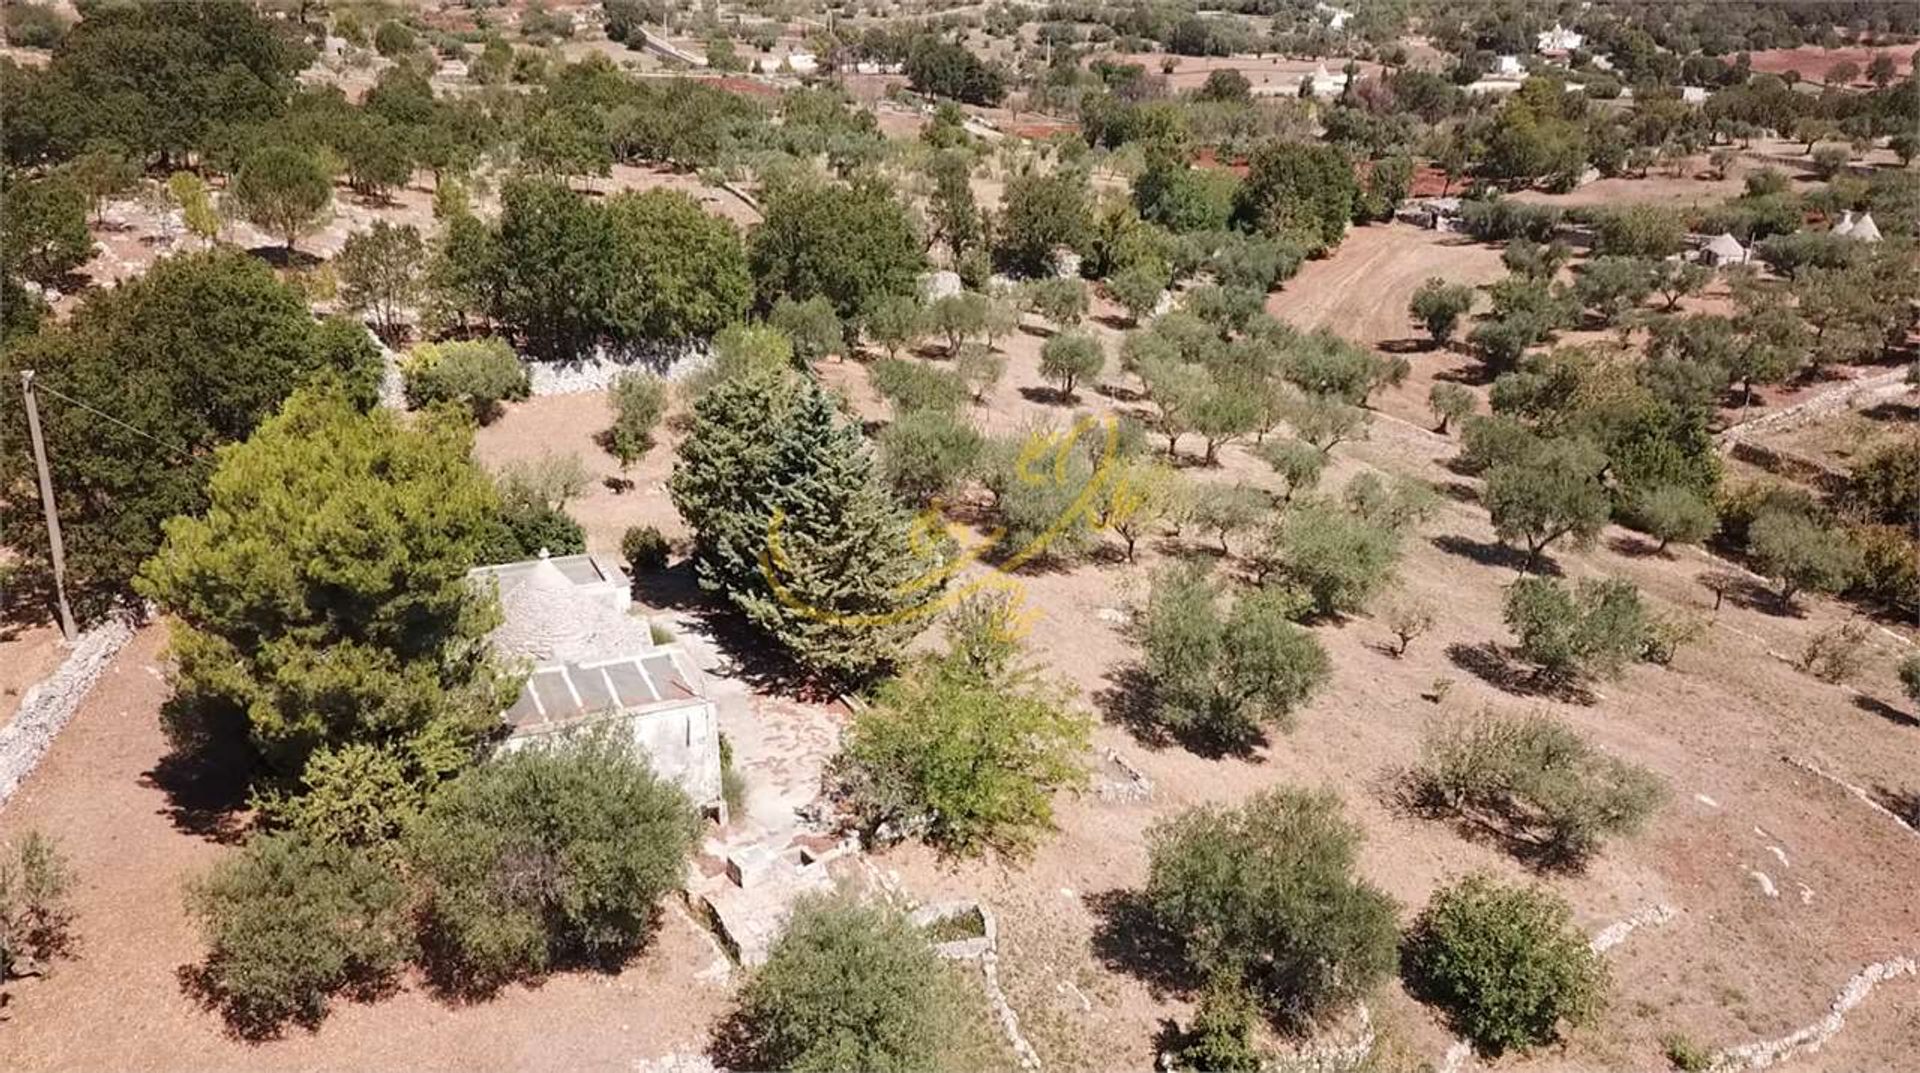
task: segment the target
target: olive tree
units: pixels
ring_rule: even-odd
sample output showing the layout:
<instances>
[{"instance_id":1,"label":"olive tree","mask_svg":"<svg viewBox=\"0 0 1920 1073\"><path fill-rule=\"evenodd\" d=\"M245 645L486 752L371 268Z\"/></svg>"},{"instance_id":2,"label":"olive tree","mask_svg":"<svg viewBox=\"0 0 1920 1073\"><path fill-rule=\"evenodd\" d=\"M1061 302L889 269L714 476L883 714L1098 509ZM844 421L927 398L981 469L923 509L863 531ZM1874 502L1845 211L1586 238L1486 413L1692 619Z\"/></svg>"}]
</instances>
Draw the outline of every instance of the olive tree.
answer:
<instances>
[{"instance_id":1,"label":"olive tree","mask_svg":"<svg viewBox=\"0 0 1920 1073\"><path fill-rule=\"evenodd\" d=\"M1048 339L1041 350L1040 375L1051 383L1058 384L1061 397L1066 401L1074 398L1074 388L1077 381L1097 377L1105 367L1105 354L1099 339L1090 334L1076 331L1058 334Z\"/></svg>"},{"instance_id":2,"label":"olive tree","mask_svg":"<svg viewBox=\"0 0 1920 1073\"><path fill-rule=\"evenodd\" d=\"M1316 639L1289 620L1290 604L1279 593L1259 592L1242 595L1223 614L1218 588L1200 568L1171 569L1155 579L1143 622L1142 639L1153 721L1204 746L1242 750L1259 739L1263 725L1290 726L1293 711L1308 700L1330 677L1330 661Z\"/></svg>"},{"instance_id":3,"label":"olive tree","mask_svg":"<svg viewBox=\"0 0 1920 1073\"><path fill-rule=\"evenodd\" d=\"M1426 280L1410 300L1409 311L1428 333L1436 347L1445 348L1455 332L1461 318L1471 308L1475 293L1472 287L1462 284L1449 284L1437 277Z\"/></svg>"},{"instance_id":4,"label":"olive tree","mask_svg":"<svg viewBox=\"0 0 1920 1073\"><path fill-rule=\"evenodd\" d=\"M955 1011L963 1005L965 993L932 949L924 933L912 926L901 912L881 905L863 904L843 895L809 895L797 901L765 964L753 972L742 991L734 1020L743 1045L734 1067L792 1070L796 1073L832 1073L852 1069L899 1073L937 1068L955 1033Z\"/></svg>"},{"instance_id":5,"label":"olive tree","mask_svg":"<svg viewBox=\"0 0 1920 1073\"><path fill-rule=\"evenodd\" d=\"M1257 794L1239 807L1196 807L1153 827L1148 834L1150 861L1145 897L1160 927L1177 942L1188 964L1202 972L1238 974L1274 1013L1300 1020L1335 1011L1363 996L1393 970L1398 936L1393 901L1354 873L1361 832L1331 792L1280 788Z\"/></svg>"},{"instance_id":6,"label":"olive tree","mask_svg":"<svg viewBox=\"0 0 1920 1073\"><path fill-rule=\"evenodd\" d=\"M1602 1005L1609 978L1605 963L1573 920L1567 901L1545 888L1504 886L1476 873L1438 890L1412 927L1407 942L1406 970L1417 991L1448 1010L1458 1030L1488 1054L1549 1043L1559 1036L1562 1024L1577 1027L1593 1022Z\"/></svg>"},{"instance_id":7,"label":"olive tree","mask_svg":"<svg viewBox=\"0 0 1920 1073\"><path fill-rule=\"evenodd\" d=\"M1859 559L1857 550L1842 531L1824 526L1803 512L1784 509L1765 509L1754 519L1748 529L1748 550L1763 573L1775 579L1781 604L1791 607L1794 597L1804 589L1828 594L1842 590L1858 571Z\"/></svg>"},{"instance_id":8,"label":"olive tree","mask_svg":"<svg viewBox=\"0 0 1920 1073\"><path fill-rule=\"evenodd\" d=\"M1515 635L1520 656L1536 665L1543 680L1572 683L1590 675L1617 677L1644 649L1649 628L1648 617L1637 590L1630 583L1616 579L1582 579L1573 589L1554 579L1526 577L1510 585L1504 603L1504 620Z\"/></svg>"}]
</instances>

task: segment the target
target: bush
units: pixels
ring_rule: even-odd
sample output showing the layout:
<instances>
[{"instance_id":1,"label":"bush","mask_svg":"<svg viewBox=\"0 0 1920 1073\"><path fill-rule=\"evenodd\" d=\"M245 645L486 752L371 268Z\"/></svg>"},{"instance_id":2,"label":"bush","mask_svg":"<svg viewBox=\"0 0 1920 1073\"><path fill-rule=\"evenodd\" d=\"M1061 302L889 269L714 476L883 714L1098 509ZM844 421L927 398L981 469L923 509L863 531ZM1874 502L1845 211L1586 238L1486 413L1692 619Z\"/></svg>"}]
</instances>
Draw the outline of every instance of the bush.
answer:
<instances>
[{"instance_id":1,"label":"bush","mask_svg":"<svg viewBox=\"0 0 1920 1073\"><path fill-rule=\"evenodd\" d=\"M544 503L509 496L504 498L497 524L478 555L479 562L490 563L514 562L536 557L544 551L555 556L577 554L585 552L585 533L579 523L561 509Z\"/></svg>"},{"instance_id":2,"label":"bush","mask_svg":"<svg viewBox=\"0 0 1920 1073\"><path fill-rule=\"evenodd\" d=\"M500 339L489 339L418 345L401 363L408 405L416 409L447 401L467 407L479 424L488 424L500 414L502 401L527 399L531 388L529 374L509 345Z\"/></svg>"},{"instance_id":3,"label":"bush","mask_svg":"<svg viewBox=\"0 0 1920 1073\"><path fill-rule=\"evenodd\" d=\"M188 888L188 903L210 950L196 975L198 984L239 1034L254 1037L274 1035L288 1020L311 1026L324 1018L332 996L340 992L373 990L388 984L412 952L407 888L391 866L363 851L283 833L258 836Z\"/></svg>"},{"instance_id":4,"label":"bush","mask_svg":"<svg viewBox=\"0 0 1920 1073\"><path fill-rule=\"evenodd\" d=\"M1039 372L1044 380L1059 385L1061 396L1071 400L1076 382L1099 376L1105 365L1106 357L1100 341L1092 335L1080 332L1065 332L1049 338L1042 347Z\"/></svg>"},{"instance_id":5,"label":"bush","mask_svg":"<svg viewBox=\"0 0 1920 1073\"><path fill-rule=\"evenodd\" d=\"M1462 316L1471 308L1475 294L1471 286L1447 284L1442 278L1434 277L1425 281L1411 299L1409 309L1412 317L1421 323L1437 347L1445 347L1454 333Z\"/></svg>"},{"instance_id":6,"label":"bush","mask_svg":"<svg viewBox=\"0 0 1920 1073\"><path fill-rule=\"evenodd\" d=\"M1868 631L1864 623L1846 622L1822 630L1809 639L1799 659L1798 666L1800 670L1828 683L1839 684L1857 675L1863 662Z\"/></svg>"},{"instance_id":7,"label":"bush","mask_svg":"<svg viewBox=\"0 0 1920 1073\"><path fill-rule=\"evenodd\" d=\"M1920 704L1920 655L1910 655L1901 662L1897 672L1903 688L1909 699Z\"/></svg>"},{"instance_id":8,"label":"bush","mask_svg":"<svg viewBox=\"0 0 1920 1073\"><path fill-rule=\"evenodd\" d=\"M433 798L419 823L409 832L407 852L425 890L421 915L429 965L438 982L454 991L486 994L512 979L536 975L568 963L616 966L645 942L659 898L682 883L697 825L684 793L654 773L626 741L605 733L525 746L472 769Z\"/></svg>"},{"instance_id":9,"label":"bush","mask_svg":"<svg viewBox=\"0 0 1920 1073\"><path fill-rule=\"evenodd\" d=\"M1143 645L1155 722L1211 747L1242 749L1254 743L1265 724L1289 727L1292 711L1316 693L1330 675L1329 659L1315 638L1288 620L1293 607L1277 592L1257 592L1240 597L1225 615L1219 609L1217 588L1200 568L1168 570L1155 579L1143 625Z\"/></svg>"},{"instance_id":10,"label":"bush","mask_svg":"<svg viewBox=\"0 0 1920 1073\"><path fill-rule=\"evenodd\" d=\"M1912 436L1879 445L1849 471L1846 499L1849 505L1870 520L1891 525L1908 525L1920 516L1920 436Z\"/></svg>"},{"instance_id":11,"label":"bush","mask_svg":"<svg viewBox=\"0 0 1920 1073\"><path fill-rule=\"evenodd\" d=\"M1829 594L1844 589L1858 569L1859 553L1841 530L1826 527L1802 512L1769 507L1755 515L1748 531L1748 550L1761 572L1775 579L1781 604L1791 606L1795 595L1804 589Z\"/></svg>"},{"instance_id":12,"label":"bush","mask_svg":"<svg viewBox=\"0 0 1920 1073\"><path fill-rule=\"evenodd\" d=\"M870 836L884 825L898 828L925 825L927 839L947 852L966 856L988 848L1015 854L1026 851L1052 824L1051 796L1059 789L1081 786L1086 776L1080 757L1089 745L1090 721L1066 708L1067 698L1029 683L984 673L966 659L951 659L919 665L879 688L872 706L857 715L834 767L841 794Z\"/></svg>"},{"instance_id":13,"label":"bush","mask_svg":"<svg viewBox=\"0 0 1920 1073\"><path fill-rule=\"evenodd\" d=\"M911 503L924 503L949 492L976 467L985 442L977 431L956 415L936 409L906 411L889 424L878 437L878 469L881 480L898 495Z\"/></svg>"},{"instance_id":14,"label":"bush","mask_svg":"<svg viewBox=\"0 0 1920 1073\"><path fill-rule=\"evenodd\" d=\"M1315 501L1295 505L1282 515L1272 530L1261 573L1270 573L1307 594L1317 614L1328 616L1359 612L1376 592L1394 582L1400 551L1396 530L1329 502Z\"/></svg>"},{"instance_id":15,"label":"bush","mask_svg":"<svg viewBox=\"0 0 1920 1073\"><path fill-rule=\"evenodd\" d=\"M1608 981L1606 966L1574 923L1566 901L1542 888L1502 887L1483 875L1472 875L1438 891L1412 927L1407 946L1407 971L1417 989L1450 1012L1455 1028L1489 1054L1544 1044L1558 1037L1560 1024L1581 1025L1592 1021L1601 1007Z\"/></svg>"},{"instance_id":16,"label":"bush","mask_svg":"<svg viewBox=\"0 0 1920 1073\"><path fill-rule=\"evenodd\" d=\"M1663 1052L1674 1068L1685 1073L1704 1073L1712 1066L1713 1053L1681 1033L1669 1033L1661 1039Z\"/></svg>"},{"instance_id":17,"label":"bush","mask_svg":"<svg viewBox=\"0 0 1920 1073\"><path fill-rule=\"evenodd\" d=\"M1203 973L1238 975L1272 1009L1286 1017L1305 1019L1336 1010L1362 996L1393 968L1397 933L1393 901L1353 873L1362 831L1344 816L1339 799L1331 793L1279 788L1255 795L1238 808L1205 806L1188 810L1148 831L1150 862L1145 897L1161 929L1179 943L1188 964Z\"/></svg>"},{"instance_id":18,"label":"bush","mask_svg":"<svg viewBox=\"0 0 1920 1073\"><path fill-rule=\"evenodd\" d=\"M615 379L610 388L610 400L614 414L614 423L607 433L607 443L612 453L619 459L623 469L641 457L653 444L653 433L667 406L667 385L661 378L649 373L625 372Z\"/></svg>"},{"instance_id":19,"label":"bush","mask_svg":"<svg viewBox=\"0 0 1920 1073\"><path fill-rule=\"evenodd\" d=\"M1252 1039L1259 1011L1257 1002L1236 973L1224 972L1211 975L1201 996L1189 1029L1179 1047L1172 1053L1173 1068L1204 1073L1258 1073L1262 1068L1261 1056Z\"/></svg>"},{"instance_id":20,"label":"bush","mask_svg":"<svg viewBox=\"0 0 1920 1073\"><path fill-rule=\"evenodd\" d=\"M873 362L870 368L870 379L875 391L888 400L896 417L918 411L952 412L961 408L970 396L967 386L956 373L913 359L886 358Z\"/></svg>"},{"instance_id":21,"label":"bush","mask_svg":"<svg viewBox=\"0 0 1920 1073\"><path fill-rule=\"evenodd\" d=\"M964 1000L957 981L932 950L926 937L893 908L858 904L845 895L830 897L811 895L799 900L766 962L745 984L734 1020L746 1053L727 1063L735 1068L787 1069L798 1073L831 1073L854 1069L893 1073L939 1068L941 1056L954 1034L952 1015Z\"/></svg>"},{"instance_id":22,"label":"bush","mask_svg":"<svg viewBox=\"0 0 1920 1073\"><path fill-rule=\"evenodd\" d=\"M1076 505L1094 475L1085 451L1068 450L1061 454L1063 433L1042 426L989 444L981 463L985 482L994 495L996 512L1006 532L1001 546L1024 561L1031 559L1069 561L1087 552L1097 540L1086 513L1075 513Z\"/></svg>"},{"instance_id":23,"label":"bush","mask_svg":"<svg viewBox=\"0 0 1920 1073\"><path fill-rule=\"evenodd\" d=\"M1670 543L1697 544L1711 536L1717 525L1717 518L1712 504L1691 489L1675 484L1655 488L1636 497L1631 507L1632 519L1649 534L1659 541L1657 550L1664 551Z\"/></svg>"},{"instance_id":24,"label":"bush","mask_svg":"<svg viewBox=\"0 0 1920 1073\"><path fill-rule=\"evenodd\" d=\"M1572 589L1551 578L1523 578L1508 587L1503 618L1515 635L1520 656L1537 666L1540 678L1569 684L1589 675L1616 677L1643 651L1649 626L1637 589L1626 581L1583 579Z\"/></svg>"},{"instance_id":25,"label":"bush","mask_svg":"<svg viewBox=\"0 0 1920 1073\"><path fill-rule=\"evenodd\" d=\"M35 968L68 951L71 941L69 930L72 917L67 897L72 884L72 871L52 841L30 830L0 864L0 986L30 967Z\"/></svg>"},{"instance_id":26,"label":"bush","mask_svg":"<svg viewBox=\"0 0 1920 1073\"><path fill-rule=\"evenodd\" d=\"M650 525L642 527L628 527L623 534L621 545L623 557L633 570L651 572L665 569L668 564L671 549L668 539L655 527Z\"/></svg>"},{"instance_id":27,"label":"bush","mask_svg":"<svg viewBox=\"0 0 1920 1073\"><path fill-rule=\"evenodd\" d=\"M1598 752L1567 725L1547 715L1509 716L1484 711L1476 717L1445 723L1429 734L1412 780L1416 796L1425 807L1451 812L1503 835L1524 855L1553 866L1579 868L1607 836L1629 835L1640 829L1665 798L1665 787L1656 776L1642 768Z\"/></svg>"}]
</instances>

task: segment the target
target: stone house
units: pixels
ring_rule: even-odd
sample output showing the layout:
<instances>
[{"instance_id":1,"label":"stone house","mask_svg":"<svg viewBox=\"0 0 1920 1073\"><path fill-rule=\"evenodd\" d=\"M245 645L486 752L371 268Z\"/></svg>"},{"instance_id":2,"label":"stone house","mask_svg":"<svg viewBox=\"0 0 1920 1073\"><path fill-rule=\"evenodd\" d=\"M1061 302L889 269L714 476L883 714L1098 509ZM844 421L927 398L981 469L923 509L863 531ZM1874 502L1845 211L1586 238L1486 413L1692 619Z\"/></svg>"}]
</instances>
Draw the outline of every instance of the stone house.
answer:
<instances>
[{"instance_id":1,"label":"stone house","mask_svg":"<svg viewBox=\"0 0 1920 1073\"><path fill-rule=\"evenodd\" d=\"M655 772L678 783L699 810L724 821L717 714L699 670L679 644L655 639L648 620L631 614L631 583L619 569L591 555L546 556L533 560L478 567L468 575L476 583L495 587L504 619L488 638L499 657L525 665L530 672L518 698L502 715L511 730L504 747L510 749L580 728L614 725L647 757Z\"/></svg>"}]
</instances>

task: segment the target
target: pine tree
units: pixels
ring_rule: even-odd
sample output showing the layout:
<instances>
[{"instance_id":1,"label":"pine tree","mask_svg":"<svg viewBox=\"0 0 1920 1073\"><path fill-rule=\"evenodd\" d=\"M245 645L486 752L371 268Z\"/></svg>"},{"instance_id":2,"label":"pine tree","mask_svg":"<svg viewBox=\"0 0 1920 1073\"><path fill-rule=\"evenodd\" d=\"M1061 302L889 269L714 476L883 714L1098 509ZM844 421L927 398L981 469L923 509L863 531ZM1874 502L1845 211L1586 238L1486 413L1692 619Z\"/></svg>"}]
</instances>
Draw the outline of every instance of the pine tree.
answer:
<instances>
[{"instance_id":1,"label":"pine tree","mask_svg":"<svg viewBox=\"0 0 1920 1073\"><path fill-rule=\"evenodd\" d=\"M909 539L910 518L875 479L873 460L857 426L838 417L828 396L815 385L798 383L784 375L754 375L718 385L696 407L696 422L670 486L677 507L695 531L698 569L703 587L724 593L754 623L764 629L810 671L838 681L861 681L885 670L924 625L942 585L916 583L942 566L940 559L916 551Z\"/></svg>"},{"instance_id":2,"label":"pine tree","mask_svg":"<svg viewBox=\"0 0 1920 1073\"><path fill-rule=\"evenodd\" d=\"M874 478L872 457L857 426L838 418L826 394L810 384L780 431L769 505L769 527L761 564L764 589L736 598L748 617L768 630L810 668L832 677L860 680L886 668L920 630L941 586L915 586L920 574L941 564L918 556L908 541L910 519Z\"/></svg>"}]
</instances>

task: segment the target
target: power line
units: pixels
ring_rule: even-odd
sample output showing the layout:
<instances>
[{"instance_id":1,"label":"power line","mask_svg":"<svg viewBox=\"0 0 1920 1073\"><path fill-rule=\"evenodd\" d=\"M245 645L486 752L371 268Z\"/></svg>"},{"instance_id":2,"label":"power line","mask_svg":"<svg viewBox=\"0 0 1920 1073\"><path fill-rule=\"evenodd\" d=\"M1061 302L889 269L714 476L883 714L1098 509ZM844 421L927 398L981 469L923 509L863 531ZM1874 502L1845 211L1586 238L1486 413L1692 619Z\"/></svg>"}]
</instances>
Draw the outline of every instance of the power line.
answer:
<instances>
[{"instance_id":1,"label":"power line","mask_svg":"<svg viewBox=\"0 0 1920 1073\"><path fill-rule=\"evenodd\" d=\"M186 461L197 464L204 464L212 461L206 457L198 455L184 447L161 439L127 422L36 380L33 386L38 390L95 415L134 434L166 448Z\"/></svg>"}]
</instances>

